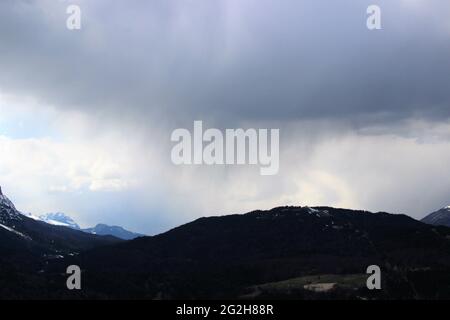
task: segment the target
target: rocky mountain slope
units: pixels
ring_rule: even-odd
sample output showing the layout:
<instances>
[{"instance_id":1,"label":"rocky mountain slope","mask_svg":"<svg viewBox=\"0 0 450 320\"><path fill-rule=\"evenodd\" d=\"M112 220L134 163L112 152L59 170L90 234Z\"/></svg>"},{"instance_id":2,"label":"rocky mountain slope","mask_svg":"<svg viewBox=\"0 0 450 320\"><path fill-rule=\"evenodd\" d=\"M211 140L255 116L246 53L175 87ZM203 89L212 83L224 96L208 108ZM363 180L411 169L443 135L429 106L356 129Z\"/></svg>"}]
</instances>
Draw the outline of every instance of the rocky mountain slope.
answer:
<instances>
[{"instance_id":1,"label":"rocky mountain slope","mask_svg":"<svg viewBox=\"0 0 450 320\"><path fill-rule=\"evenodd\" d=\"M443 208L428 215L421 220L422 222L433 225L440 225L450 227L450 206L447 206Z\"/></svg>"}]
</instances>

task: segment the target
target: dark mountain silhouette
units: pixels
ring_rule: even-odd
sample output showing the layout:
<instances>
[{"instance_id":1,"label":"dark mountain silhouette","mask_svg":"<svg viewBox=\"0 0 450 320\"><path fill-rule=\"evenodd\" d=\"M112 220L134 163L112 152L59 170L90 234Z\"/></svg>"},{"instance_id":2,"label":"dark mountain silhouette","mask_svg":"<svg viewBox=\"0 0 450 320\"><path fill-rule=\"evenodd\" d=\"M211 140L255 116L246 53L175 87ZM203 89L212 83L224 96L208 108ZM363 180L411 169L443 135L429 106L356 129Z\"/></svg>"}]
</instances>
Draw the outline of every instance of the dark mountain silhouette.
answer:
<instances>
[{"instance_id":1,"label":"dark mountain silhouette","mask_svg":"<svg viewBox=\"0 0 450 320\"><path fill-rule=\"evenodd\" d=\"M241 215L202 218L159 235L124 241L111 237L101 237L64 227L51 225L23 216L5 196L0 194L0 298L40 298L94 299L119 298L173 299L182 298L197 299L236 298L259 299L267 298L306 299L450 299L450 228L425 224L407 216L323 207L280 207L265 211L256 211ZM66 287L66 268L74 263L82 268L82 291L69 291ZM369 291L366 286L366 270L369 265L379 265L382 273L382 290Z\"/></svg>"},{"instance_id":2,"label":"dark mountain silhouette","mask_svg":"<svg viewBox=\"0 0 450 320\"><path fill-rule=\"evenodd\" d=\"M448 206L443 208L428 215L421 220L422 222L433 225L440 225L450 227L450 206Z\"/></svg>"},{"instance_id":3,"label":"dark mountain silhouette","mask_svg":"<svg viewBox=\"0 0 450 320\"><path fill-rule=\"evenodd\" d=\"M257 211L242 215L202 218L159 235L140 238L115 245L87 251L75 257L69 257L50 266L48 273L57 275L65 265L75 263L83 268L85 283L82 297L101 298L147 298L151 299L200 298L301 298L305 299L328 298L431 298L450 298L450 228L426 225L407 216L323 207L280 207L267 211ZM374 264L380 266L382 273L382 291L369 291L366 287L366 267ZM79 293L70 293L69 297L79 297Z\"/></svg>"}]
</instances>

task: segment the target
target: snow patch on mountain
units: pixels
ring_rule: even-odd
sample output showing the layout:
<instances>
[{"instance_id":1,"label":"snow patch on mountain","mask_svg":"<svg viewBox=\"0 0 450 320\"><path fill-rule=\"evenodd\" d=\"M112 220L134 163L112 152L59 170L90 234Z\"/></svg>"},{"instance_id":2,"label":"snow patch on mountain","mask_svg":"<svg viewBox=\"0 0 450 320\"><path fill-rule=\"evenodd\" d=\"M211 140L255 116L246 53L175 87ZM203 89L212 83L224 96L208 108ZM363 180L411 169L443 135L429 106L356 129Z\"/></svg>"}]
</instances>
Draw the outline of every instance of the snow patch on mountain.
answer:
<instances>
[{"instance_id":1,"label":"snow patch on mountain","mask_svg":"<svg viewBox=\"0 0 450 320\"><path fill-rule=\"evenodd\" d=\"M12 228L4 225L2 224L0 224L0 227L5 229L11 232L24 238L28 240L32 240L31 237L28 236L23 234L24 233L19 232Z\"/></svg>"},{"instance_id":2,"label":"snow patch on mountain","mask_svg":"<svg viewBox=\"0 0 450 320\"><path fill-rule=\"evenodd\" d=\"M317 216L315 217L329 217L330 215L328 210L322 210L315 208L306 206L305 208L307 209L309 214L313 214Z\"/></svg>"}]
</instances>

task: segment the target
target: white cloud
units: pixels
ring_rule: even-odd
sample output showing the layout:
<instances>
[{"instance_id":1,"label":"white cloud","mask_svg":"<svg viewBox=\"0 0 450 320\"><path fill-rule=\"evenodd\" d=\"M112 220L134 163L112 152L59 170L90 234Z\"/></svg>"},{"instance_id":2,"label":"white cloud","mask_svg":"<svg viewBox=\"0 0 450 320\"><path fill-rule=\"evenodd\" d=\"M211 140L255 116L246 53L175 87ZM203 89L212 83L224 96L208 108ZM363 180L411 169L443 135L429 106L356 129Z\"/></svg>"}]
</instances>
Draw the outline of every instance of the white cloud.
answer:
<instances>
[{"instance_id":1,"label":"white cloud","mask_svg":"<svg viewBox=\"0 0 450 320\"><path fill-rule=\"evenodd\" d=\"M111 149L104 145L97 142L87 142L69 143L53 141L47 138L37 139L14 139L0 135L0 172L2 180L10 185L22 185L23 189L28 187L23 183L39 184L39 189L51 191L58 191L62 192L75 191L82 189L88 189L92 191L112 190L121 191L134 183L132 170L133 166L128 158L123 156L116 148Z\"/></svg>"},{"instance_id":2,"label":"white cloud","mask_svg":"<svg viewBox=\"0 0 450 320\"><path fill-rule=\"evenodd\" d=\"M200 216L237 213L283 205L324 205L406 213L419 218L450 201L450 173L447 169L450 162L450 124L412 121L391 128L392 134L385 127L354 131L337 127L324 133L322 127L330 125L317 122L299 122L286 129L282 135L280 173L272 177L260 177L257 168L249 166L174 166L163 145L170 145L168 134L167 141L143 139L141 131L133 132L126 128L122 130L106 130L107 124L100 130L85 117L72 118L70 113L58 113L57 120L71 119L66 127L59 125L61 136L57 139L47 138L13 138L0 135L0 180L6 192L11 193L17 198L19 209L36 213L70 210L72 214L83 216L95 214L95 202L65 204L66 194L88 193L95 199L95 193L114 192L125 206L128 200L123 195L132 191L143 205L138 211L123 209L122 221L136 219L148 227L155 217L151 207L164 207L165 221L173 226ZM110 210L108 200L102 196L98 198L106 212Z\"/></svg>"}]
</instances>

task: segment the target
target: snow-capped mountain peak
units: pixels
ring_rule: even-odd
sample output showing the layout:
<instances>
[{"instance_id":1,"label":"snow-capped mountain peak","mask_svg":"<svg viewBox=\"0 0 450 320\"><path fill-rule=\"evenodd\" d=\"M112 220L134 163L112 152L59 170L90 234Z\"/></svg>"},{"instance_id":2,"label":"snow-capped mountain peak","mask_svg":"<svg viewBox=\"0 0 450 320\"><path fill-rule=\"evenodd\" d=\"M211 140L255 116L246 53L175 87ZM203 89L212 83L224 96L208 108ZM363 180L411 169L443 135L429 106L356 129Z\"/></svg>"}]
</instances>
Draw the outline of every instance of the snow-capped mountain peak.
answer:
<instances>
[{"instance_id":1,"label":"snow-capped mountain peak","mask_svg":"<svg viewBox=\"0 0 450 320\"><path fill-rule=\"evenodd\" d=\"M9 221L14 221L21 220L21 216L20 212L16 209L14 205L2 192L1 187L0 188L0 223L6 224L8 220Z\"/></svg>"},{"instance_id":2,"label":"snow-capped mountain peak","mask_svg":"<svg viewBox=\"0 0 450 320\"><path fill-rule=\"evenodd\" d=\"M16 210L16 209L13 203L4 195L3 196L2 190L0 185L0 205L7 207L11 209Z\"/></svg>"},{"instance_id":3,"label":"snow-capped mountain peak","mask_svg":"<svg viewBox=\"0 0 450 320\"><path fill-rule=\"evenodd\" d=\"M421 221L428 224L449 226L450 228L450 206L446 206L441 209L430 214L423 218Z\"/></svg>"},{"instance_id":4,"label":"snow-capped mountain peak","mask_svg":"<svg viewBox=\"0 0 450 320\"><path fill-rule=\"evenodd\" d=\"M55 213L49 213L38 216L40 220L50 224L55 225L69 227L75 229L80 229L79 225L70 217L63 213L59 212Z\"/></svg>"}]
</instances>

